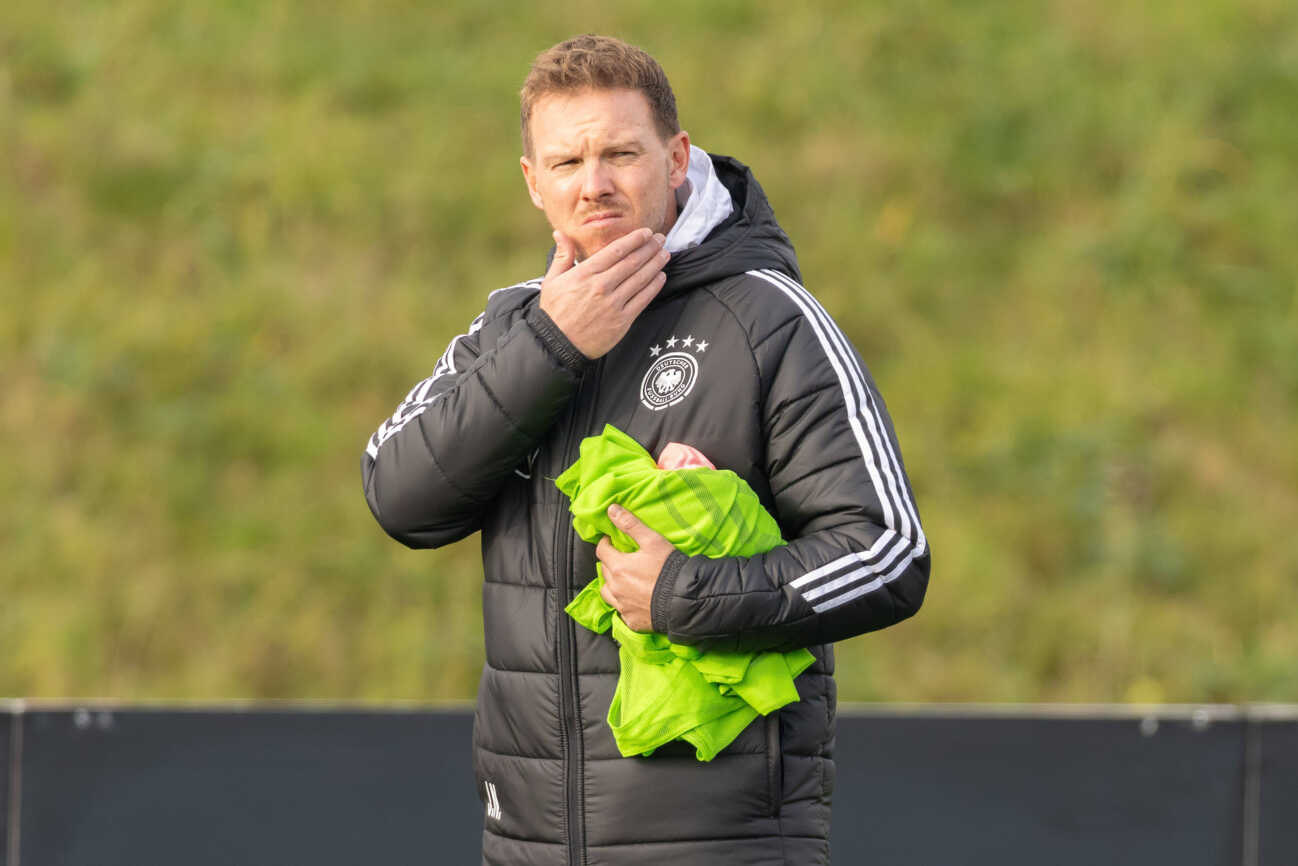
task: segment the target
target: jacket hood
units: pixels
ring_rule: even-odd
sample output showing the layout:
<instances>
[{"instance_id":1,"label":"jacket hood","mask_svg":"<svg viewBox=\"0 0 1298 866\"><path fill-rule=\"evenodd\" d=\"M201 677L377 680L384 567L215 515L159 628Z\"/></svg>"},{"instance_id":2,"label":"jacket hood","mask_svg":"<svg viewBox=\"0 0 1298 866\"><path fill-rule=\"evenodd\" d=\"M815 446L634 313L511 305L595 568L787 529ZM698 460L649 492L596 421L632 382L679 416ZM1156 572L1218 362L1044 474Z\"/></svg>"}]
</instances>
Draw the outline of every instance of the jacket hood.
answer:
<instances>
[{"instance_id":1,"label":"jacket hood","mask_svg":"<svg viewBox=\"0 0 1298 866\"><path fill-rule=\"evenodd\" d=\"M755 269L776 269L801 282L801 277L792 243L777 222L766 195L748 167L732 157L709 154L718 178L730 193L735 211L710 232L700 245L674 254L665 269L668 279L655 303L709 283Z\"/></svg>"}]
</instances>

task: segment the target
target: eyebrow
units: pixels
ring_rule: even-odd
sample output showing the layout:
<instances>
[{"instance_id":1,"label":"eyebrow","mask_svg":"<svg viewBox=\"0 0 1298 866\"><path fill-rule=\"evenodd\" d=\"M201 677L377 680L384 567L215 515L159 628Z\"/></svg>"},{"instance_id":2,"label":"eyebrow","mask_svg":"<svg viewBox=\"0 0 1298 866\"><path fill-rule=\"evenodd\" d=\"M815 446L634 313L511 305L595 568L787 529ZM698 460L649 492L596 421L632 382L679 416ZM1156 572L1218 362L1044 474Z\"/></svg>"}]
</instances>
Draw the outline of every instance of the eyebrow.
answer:
<instances>
[{"instance_id":1,"label":"eyebrow","mask_svg":"<svg viewBox=\"0 0 1298 866\"><path fill-rule=\"evenodd\" d=\"M538 157L543 161L548 163L570 159L577 158L579 149L568 149L564 148L546 152L539 152ZM636 139L629 139L610 143L601 148L600 153L606 153L611 151L628 150L644 150L642 143Z\"/></svg>"}]
</instances>

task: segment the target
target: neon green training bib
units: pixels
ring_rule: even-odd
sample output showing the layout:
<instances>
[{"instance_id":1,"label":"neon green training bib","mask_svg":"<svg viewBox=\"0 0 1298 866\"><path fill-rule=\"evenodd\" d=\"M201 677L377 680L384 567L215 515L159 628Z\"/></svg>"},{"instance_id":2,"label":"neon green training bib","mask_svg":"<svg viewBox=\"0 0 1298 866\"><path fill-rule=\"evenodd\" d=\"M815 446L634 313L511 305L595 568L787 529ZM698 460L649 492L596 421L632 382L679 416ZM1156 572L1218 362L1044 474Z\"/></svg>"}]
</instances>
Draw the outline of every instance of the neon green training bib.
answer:
<instances>
[{"instance_id":1,"label":"neon green training bib","mask_svg":"<svg viewBox=\"0 0 1298 866\"><path fill-rule=\"evenodd\" d=\"M793 679L815 660L807 648L785 653L700 652L697 648L672 643L662 634L633 632L600 595L601 572L564 609L581 625L600 634L610 630L619 647L620 675L607 719L622 756L647 755L665 743L681 738L695 746L697 759L709 762L753 720L799 699ZM559 489L570 497L574 530L592 544L607 534L618 551L633 552L637 544L609 520L606 508L617 502L685 554L711 557L752 556L784 544L778 526L746 482L732 471L701 468L662 470L640 444L610 424L598 435L582 440L579 459L555 480Z\"/></svg>"}]
</instances>

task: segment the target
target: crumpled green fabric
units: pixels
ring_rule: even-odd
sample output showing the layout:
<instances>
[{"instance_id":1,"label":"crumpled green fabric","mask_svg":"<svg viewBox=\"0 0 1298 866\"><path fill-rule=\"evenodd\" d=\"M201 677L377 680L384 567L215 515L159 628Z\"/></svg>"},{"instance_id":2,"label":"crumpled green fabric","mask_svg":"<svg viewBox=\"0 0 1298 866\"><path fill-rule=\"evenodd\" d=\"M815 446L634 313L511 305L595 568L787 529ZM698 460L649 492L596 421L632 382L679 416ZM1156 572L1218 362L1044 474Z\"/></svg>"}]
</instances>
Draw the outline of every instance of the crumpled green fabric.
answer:
<instances>
[{"instance_id":1,"label":"crumpled green fabric","mask_svg":"<svg viewBox=\"0 0 1298 866\"><path fill-rule=\"evenodd\" d=\"M619 646L620 675L607 719L622 756L649 754L667 742L681 738L695 746L697 759L708 762L757 717L800 699L792 680L815 660L806 648L787 653L701 652L694 647L672 644L664 634L634 632L598 593L604 579L600 572L565 609L578 623L600 634L611 630ZM579 459L555 480L558 488L570 497L574 528L583 539L594 543L607 534L618 551L633 552L637 544L609 520L606 509L614 502L621 505L687 555L752 556L785 543L776 524L747 483L732 471L701 468L661 470L640 443L610 424L598 435L582 440Z\"/></svg>"}]
</instances>

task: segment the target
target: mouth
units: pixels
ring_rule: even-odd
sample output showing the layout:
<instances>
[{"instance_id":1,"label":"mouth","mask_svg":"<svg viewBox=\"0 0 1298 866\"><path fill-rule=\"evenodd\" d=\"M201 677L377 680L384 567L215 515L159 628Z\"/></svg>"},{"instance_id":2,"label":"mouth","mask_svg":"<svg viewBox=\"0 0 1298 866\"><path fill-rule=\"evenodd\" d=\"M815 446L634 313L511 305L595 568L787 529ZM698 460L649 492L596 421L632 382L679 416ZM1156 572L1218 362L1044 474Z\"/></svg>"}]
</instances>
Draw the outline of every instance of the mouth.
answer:
<instances>
[{"instance_id":1,"label":"mouth","mask_svg":"<svg viewBox=\"0 0 1298 866\"><path fill-rule=\"evenodd\" d=\"M621 218L621 214L617 212L601 212L592 214L583 219L582 224L587 226L607 223L615 221Z\"/></svg>"}]
</instances>

